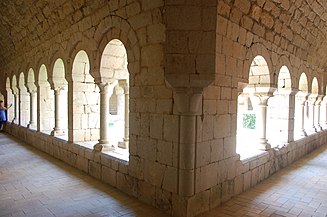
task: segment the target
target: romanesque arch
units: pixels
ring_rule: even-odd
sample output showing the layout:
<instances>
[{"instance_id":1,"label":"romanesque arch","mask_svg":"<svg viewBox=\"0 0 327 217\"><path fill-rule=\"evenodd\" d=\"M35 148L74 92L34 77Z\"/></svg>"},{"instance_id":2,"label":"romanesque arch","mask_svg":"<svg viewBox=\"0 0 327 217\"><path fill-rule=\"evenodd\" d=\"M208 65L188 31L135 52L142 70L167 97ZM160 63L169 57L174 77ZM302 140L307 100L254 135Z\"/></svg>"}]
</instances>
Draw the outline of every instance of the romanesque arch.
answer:
<instances>
[{"instance_id":1,"label":"romanesque arch","mask_svg":"<svg viewBox=\"0 0 327 217\"><path fill-rule=\"evenodd\" d=\"M27 79L27 88L29 96L30 104L29 110L30 112L30 117L28 125L27 124L28 128L33 129L35 130L37 127L37 88L35 84L35 74L33 69L31 67L28 72Z\"/></svg>"},{"instance_id":2,"label":"romanesque arch","mask_svg":"<svg viewBox=\"0 0 327 217\"><path fill-rule=\"evenodd\" d=\"M237 145L237 151L242 157L256 154L259 149L264 149L268 145L266 137L266 125L267 103L268 98L271 96L270 87L271 84L270 79L270 73L268 65L264 57L260 55L256 55L249 66L248 74L248 84L243 86L243 92L238 96L238 100ZM249 141L245 145L244 141Z\"/></svg>"},{"instance_id":3,"label":"romanesque arch","mask_svg":"<svg viewBox=\"0 0 327 217\"><path fill-rule=\"evenodd\" d=\"M24 72L21 72L19 75L19 80L18 85L20 102L19 100L19 124L22 126L27 127L28 124L30 119L30 101L28 91L25 82L25 77Z\"/></svg>"},{"instance_id":4,"label":"romanesque arch","mask_svg":"<svg viewBox=\"0 0 327 217\"><path fill-rule=\"evenodd\" d=\"M54 91L54 95L55 95L54 99L55 109L54 107L55 116L54 114L55 120L55 126L51 134L55 136L59 136L65 139L67 139L68 117L68 104L67 102L68 98L68 94L67 89L68 83L66 80L66 74L64 62L61 58L59 58L54 62L53 66L52 73L51 72L48 78L50 82L51 87Z\"/></svg>"},{"instance_id":5,"label":"romanesque arch","mask_svg":"<svg viewBox=\"0 0 327 217\"><path fill-rule=\"evenodd\" d=\"M14 98L13 91L11 87L11 84L10 79L8 76L6 79L6 93L7 99L5 99L3 100L7 102L7 106L12 105L14 105ZM11 109L7 111L7 120L8 122L12 122L14 119L14 107L12 108Z\"/></svg>"},{"instance_id":6,"label":"romanesque arch","mask_svg":"<svg viewBox=\"0 0 327 217\"><path fill-rule=\"evenodd\" d=\"M38 108L39 114L38 125L39 131L43 133L50 134L54 127L54 92L51 88L50 84L48 81L48 71L46 65L42 64L39 69L38 78Z\"/></svg>"}]
</instances>

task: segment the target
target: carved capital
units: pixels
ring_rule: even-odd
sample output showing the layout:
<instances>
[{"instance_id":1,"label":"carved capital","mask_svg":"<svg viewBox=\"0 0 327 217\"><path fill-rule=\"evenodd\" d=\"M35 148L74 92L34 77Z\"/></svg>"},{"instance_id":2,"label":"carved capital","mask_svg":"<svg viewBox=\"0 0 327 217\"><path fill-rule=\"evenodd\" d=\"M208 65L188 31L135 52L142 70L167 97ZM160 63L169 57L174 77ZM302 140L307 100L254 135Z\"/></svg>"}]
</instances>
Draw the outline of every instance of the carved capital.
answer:
<instances>
[{"instance_id":1,"label":"carved capital","mask_svg":"<svg viewBox=\"0 0 327 217\"><path fill-rule=\"evenodd\" d=\"M200 106L202 98L203 89L201 88L176 88L175 91L174 99L177 106L177 109L179 113L186 115L193 115L197 114L200 110Z\"/></svg>"},{"instance_id":2,"label":"carved capital","mask_svg":"<svg viewBox=\"0 0 327 217\"><path fill-rule=\"evenodd\" d=\"M121 86L124 90L124 94L129 94L129 85L126 80L119 80L118 82L120 87Z\"/></svg>"}]
</instances>

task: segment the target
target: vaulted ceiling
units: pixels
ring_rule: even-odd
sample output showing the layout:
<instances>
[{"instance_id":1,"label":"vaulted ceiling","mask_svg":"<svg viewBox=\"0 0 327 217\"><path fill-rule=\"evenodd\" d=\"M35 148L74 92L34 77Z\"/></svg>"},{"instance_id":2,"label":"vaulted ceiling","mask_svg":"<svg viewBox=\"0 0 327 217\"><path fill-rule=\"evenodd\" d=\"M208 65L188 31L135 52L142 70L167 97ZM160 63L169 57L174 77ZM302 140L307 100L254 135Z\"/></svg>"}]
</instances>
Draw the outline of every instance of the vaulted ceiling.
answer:
<instances>
[{"instance_id":1,"label":"vaulted ceiling","mask_svg":"<svg viewBox=\"0 0 327 217\"><path fill-rule=\"evenodd\" d=\"M27 51L32 48L39 45L43 42L48 40L54 36L68 28L73 24L77 22L89 13L92 5L98 5L104 2L103 0L98 0L94 1L84 0L1 0L0 5L0 62L7 61L22 53Z\"/></svg>"},{"instance_id":2,"label":"vaulted ceiling","mask_svg":"<svg viewBox=\"0 0 327 217\"><path fill-rule=\"evenodd\" d=\"M2 0L0 3L0 63L7 62L50 39L91 13L93 9L112 0ZM296 39L295 35L299 35L297 43L300 51L298 56L312 64L321 68L327 70L327 0L217 0L217 2L223 1L230 5L236 4L236 1L250 1L252 5L249 14L254 13L254 5L258 6L268 13L272 13L272 6L284 11L279 17L277 16L273 19L280 19L282 23L281 31L285 33L278 33L283 37L287 38L287 32L290 28L293 32L292 41ZM276 21L271 28L272 32L276 31Z\"/></svg>"}]
</instances>

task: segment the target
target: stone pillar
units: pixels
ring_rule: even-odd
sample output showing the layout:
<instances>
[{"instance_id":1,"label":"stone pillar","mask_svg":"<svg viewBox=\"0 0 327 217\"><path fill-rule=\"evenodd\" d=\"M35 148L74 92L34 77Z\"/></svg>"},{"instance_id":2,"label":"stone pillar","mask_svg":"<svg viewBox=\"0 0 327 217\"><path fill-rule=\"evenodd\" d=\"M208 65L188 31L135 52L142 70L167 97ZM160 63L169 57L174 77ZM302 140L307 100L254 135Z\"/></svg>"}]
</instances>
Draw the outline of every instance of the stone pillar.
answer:
<instances>
[{"instance_id":1,"label":"stone pillar","mask_svg":"<svg viewBox=\"0 0 327 217\"><path fill-rule=\"evenodd\" d=\"M36 90L32 90L31 92L30 90L30 121L28 125L26 126L31 129L35 129L36 127L37 111L37 97Z\"/></svg>"},{"instance_id":2,"label":"stone pillar","mask_svg":"<svg viewBox=\"0 0 327 217\"><path fill-rule=\"evenodd\" d=\"M259 97L259 102L257 106L257 110L256 115L257 119L256 122L256 126L258 134L259 140L259 148L263 150L267 150L267 149L271 148L271 147L266 137L266 133L267 115L267 103L270 96L266 95L257 95L258 99Z\"/></svg>"},{"instance_id":3,"label":"stone pillar","mask_svg":"<svg viewBox=\"0 0 327 217\"><path fill-rule=\"evenodd\" d=\"M37 105L36 110L37 108L37 113L36 111L37 117L36 129L39 133L41 130L41 118L44 118L44 116L41 116L41 111L42 113L41 108L41 87L39 84L37 87L37 103L36 103ZM43 113L42 115L44 115Z\"/></svg>"},{"instance_id":4,"label":"stone pillar","mask_svg":"<svg viewBox=\"0 0 327 217\"><path fill-rule=\"evenodd\" d=\"M312 94L312 95L309 96L309 111L310 111L309 115L310 115L309 117L311 125L310 129L308 130L313 133L317 132L317 130L315 126L315 104L317 100L317 95Z\"/></svg>"},{"instance_id":5,"label":"stone pillar","mask_svg":"<svg viewBox=\"0 0 327 217\"><path fill-rule=\"evenodd\" d=\"M299 90L293 90L289 93L288 98L288 115L287 119L288 118L287 122L288 126L287 125L288 133L288 139L287 143L294 141L294 137L295 121L295 96L298 91Z\"/></svg>"},{"instance_id":6,"label":"stone pillar","mask_svg":"<svg viewBox=\"0 0 327 217\"><path fill-rule=\"evenodd\" d=\"M19 94L17 93L15 94L14 95L15 111L14 116L15 116L13 120L13 121L15 124L19 124L20 123L19 112Z\"/></svg>"},{"instance_id":7,"label":"stone pillar","mask_svg":"<svg viewBox=\"0 0 327 217\"><path fill-rule=\"evenodd\" d=\"M95 145L94 146L94 151L99 151L99 152L103 151L107 151L114 150L114 145L110 144L109 139L109 135L108 131L109 127L109 99L112 94L114 89L114 85L112 84L104 83L100 83L96 85L98 85L100 90L100 137L99 142Z\"/></svg>"},{"instance_id":8,"label":"stone pillar","mask_svg":"<svg viewBox=\"0 0 327 217\"><path fill-rule=\"evenodd\" d=\"M305 123L305 107L307 99L305 96L301 96L303 97L299 97L300 105L301 125L301 129L300 127L301 132L301 136L307 136L307 132L306 134L304 123Z\"/></svg>"},{"instance_id":9,"label":"stone pillar","mask_svg":"<svg viewBox=\"0 0 327 217\"><path fill-rule=\"evenodd\" d=\"M126 149L127 147L128 149L129 141L129 84L125 81L119 81L119 85L120 85L123 87L124 91L125 102L124 111L124 136L123 141L118 143L118 147Z\"/></svg>"},{"instance_id":10,"label":"stone pillar","mask_svg":"<svg viewBox=\"0 0 327 217\"><path fill-rule=\"evenodd\" d=\"M61 136L65 134L64 128L63 130L62 128L62 120L61 107L67 105L62 105L61 100L61 90L64 88L58 88L54 90L55 102L55 126L52 132L51 133L52 136Z\"/></svg>"},{"instance_id":11,"label":"stone pillar","mask_svg":"<svg viewBox=\"0 0 327 217\"><path fill-rule=\"evenodd\" d=\"M320 124L320 119L321 113L320 115L321 109L321 104L323 97L321 94L320 97L319 95L315 103L315 108L316 118L316 122L315 126L317 131L321 131L323 130L321 125Z\"/></svg>"},{"instance_id":12,"label":"stone pillar","mask_svg":"<svg viewBox=\"0 0 327 217\"><path fill-rule=\"evenodd\" d=\"M199 115L200 106L202 98L202 89L198 88L181 88L175 90L175 101L177 106L177 110L179 114L179 144L178 167L178 194L182 196L191 196L195 194L195 162L196 142L197 144L196 135L197 128L196 125L197 115Z\"/></svg>"},{"instance_id":13,"label":"stone pillar","mask_svg":"<svg viewBox=\"0 0 327 217\"><path fill-rule=\"evenodd\" d=\"M118 88L116 88L115 92L117 96L117 115L122 116L124 116L125 109L124 104L125 99L124 96L124 90L118 86Z\"/></svg>"}]
</instances>

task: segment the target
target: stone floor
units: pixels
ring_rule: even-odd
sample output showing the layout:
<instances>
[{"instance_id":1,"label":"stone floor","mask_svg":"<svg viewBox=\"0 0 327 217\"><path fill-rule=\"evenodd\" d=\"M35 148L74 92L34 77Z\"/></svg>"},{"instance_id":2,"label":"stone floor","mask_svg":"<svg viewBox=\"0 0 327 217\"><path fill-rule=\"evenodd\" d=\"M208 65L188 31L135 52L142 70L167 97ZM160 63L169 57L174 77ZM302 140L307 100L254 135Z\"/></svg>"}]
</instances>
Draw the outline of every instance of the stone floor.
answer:
<instances>
[{"instance_id":1,"label":"stone floor","mask_svg":"<svg viewBox=\"0 0 327 217\"><path fill-rule=\"evenodd\" d=\"M134 198L128 196L109 186L104 184L81 172L57 160L0 132L0 216L5 217L9 216L16 217L28 216L33 217L64 217L68 216L75 217L95 217L106 216L115 217L122 216L127 217L138 216L151 217L149 216L164 217L168 216L155 209L138 201Z\"/></svg>"},{"instance_id":2,"label":"stone floor","mask_svg":"<svg viewBox=\"0 0 327 217\"><path fill-rule=\"evenodd\" d=\"M264 217L268 216L275 217L325 217L327 216L327 146L325 145L316 150L307 156L299 160L290 166L280 171L258 185L246 192L232 199L221 206L200 216L202 217L255 217L260 216Z\"/></svg>"},{"instance_id":3,"label":"stone floor","mask_svg":"<svg viewBox=\"0 0 327 217\"><path fill-rule=\"evenodd\" d=\"M80 216L89 217L109 216L111 217L122 216L126 217L139 216L145 217L150 216L161 217L168 216L142 203L76 170L55 159L24 144L4 134L0 134L0 217L6 216L19 217L24 216L39 217L56 216L60 217L71 216L76 217ZM324 146L292 165L277 173L267 180L248 191L230 200L222 206L200 216L202 217L212 217L270 216L274 217L287 216L327 216L327 146Z\"/></svg>"}]
</instances>

